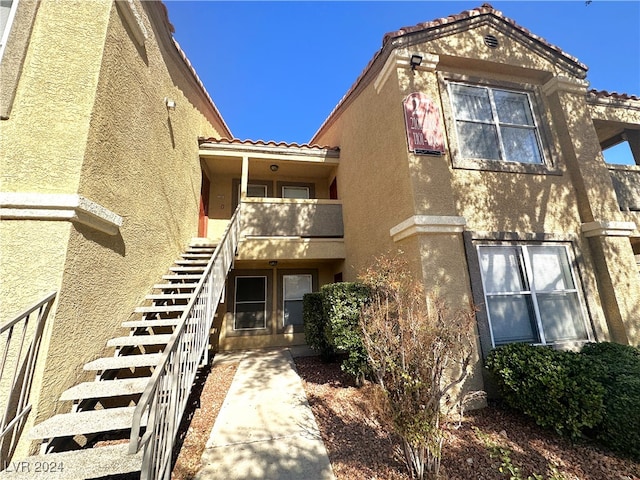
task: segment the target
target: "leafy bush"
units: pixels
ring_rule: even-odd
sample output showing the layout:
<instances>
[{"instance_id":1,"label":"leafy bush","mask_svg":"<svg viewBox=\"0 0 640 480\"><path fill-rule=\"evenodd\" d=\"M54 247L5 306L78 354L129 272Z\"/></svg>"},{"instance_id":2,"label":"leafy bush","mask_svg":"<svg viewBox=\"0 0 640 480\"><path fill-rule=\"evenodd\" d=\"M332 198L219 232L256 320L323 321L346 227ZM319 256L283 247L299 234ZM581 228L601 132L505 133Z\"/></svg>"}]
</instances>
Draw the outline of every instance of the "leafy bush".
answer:
<instances>
[{"instance_id":1,"label":"leafy bush","mask_svg":"<svg viewBox=\"0 0 640 480\"><path fill-rule=\"evenodd\" d=\"M640 349L625 345L605 342L584 345L581 353L594 361L598 365L592 372L592 376L603 385L605 390L604 403L604 414L602 422L594 431L596 437L601 443L614 450L630 455L636 459L640 459Z\"/></svg>"},{"instance_id":2,"label":"leafy bush","mask_svg":"<svg viewBox=\"0 0 640 480\"><path fill-rule=\"evenodd\" d=\"M327 319L324 313L323 304L323 294L318 292L305 294L303 297L303 312L305 339L307 344L313 349L319 352L323 361L331 361L335 356L335 350L332 345L327 339L325 334Z\"/></svg>"},{"instance_id":3,"label":"leafy bush","mask_svg":"<svg viewBox=\"0 0 640 480\"><path fill-rule=\"evenodd\" d=\"M495 377L504 399L507 404L531 417L541 426L553 429L560 434L576 438L582 436L583 429L596 427L602 420L604 409L603 400L605 389L592 375L595 365L586 356L572 352L558 351L548 348L516 343L496 348L488 355L486 366Z\"/></svg>"},{"instance_id":4,"label":"leafy bush","mask_svg":"<svg viewBox=\"0 0 640 480\"><path fill-rule=\"evenodd\" d=\"M345 352L347 357L342 364L342 369L356 377L359 381L363 380L368 371L367 364L367 354L362 342L362 335L359 323L360 312L368 296L368 289L363 284L350 282L342 282L325 285L321 288L324 313L326 317L325 334L327 342L337 351Z\"/></svg>"}]
</instances>

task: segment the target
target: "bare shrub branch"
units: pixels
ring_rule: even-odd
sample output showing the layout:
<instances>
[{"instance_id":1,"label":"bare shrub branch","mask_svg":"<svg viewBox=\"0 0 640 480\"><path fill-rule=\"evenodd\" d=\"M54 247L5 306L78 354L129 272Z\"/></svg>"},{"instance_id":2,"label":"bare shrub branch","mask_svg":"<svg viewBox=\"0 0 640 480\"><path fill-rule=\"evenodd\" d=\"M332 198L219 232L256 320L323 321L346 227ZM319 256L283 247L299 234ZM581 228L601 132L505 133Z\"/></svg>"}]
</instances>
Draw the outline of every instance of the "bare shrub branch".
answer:
<instances>
[{"instance_id":1,"label":"bare shrub branch","mask_svg":"<svg viewBox=\"0 0 640 480\"><path fill-rule=\"evenodd\" d=\"M437 477L444 438L441 426L442 415L449 413L457 403L450 399L452 390L468 376L472 353L475 310L470 304L454 310L435 292L426 292L422 283L412 277L402 257L386 255L378 258L361 276L361 281L371 288L370 300L363 308L360 319L364 343L375 380L385 393L387 414L393 427L402 439L406 463L413 478Z\"/></svg>"}]
</instances>

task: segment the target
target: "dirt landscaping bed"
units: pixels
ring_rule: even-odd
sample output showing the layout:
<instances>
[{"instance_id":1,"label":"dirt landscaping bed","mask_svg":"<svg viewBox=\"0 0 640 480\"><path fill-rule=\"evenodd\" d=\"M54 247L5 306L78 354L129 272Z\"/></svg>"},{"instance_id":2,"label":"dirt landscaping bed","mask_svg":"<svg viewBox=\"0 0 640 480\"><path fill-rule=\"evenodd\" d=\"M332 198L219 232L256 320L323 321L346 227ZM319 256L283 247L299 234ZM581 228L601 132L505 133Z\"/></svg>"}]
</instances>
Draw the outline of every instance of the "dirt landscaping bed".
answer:
<instances>
[{"instance_id":1,"label":"dirt landscaping bed","mask_svg":"<svg viewBox=\"0 0 640 480\"><path fill-rule=\"evenodd\" d=\"M537 474L545 478L569 480L640 480L640 464L631 460L617 457L592 445L575 444L541 428L522 416L493 405L481 410L467 412L461 424L447 427L442 462L442 478L452 480L524 478ZM369 407L370 385L357 389L351 378L340 370L339 364L324 364L316 357L296 358L297 370L303 382L307 397L318 423L336 476L338 480L409 480L402 456L395 446L398 442Z\"/></svg>"}]
</instances>

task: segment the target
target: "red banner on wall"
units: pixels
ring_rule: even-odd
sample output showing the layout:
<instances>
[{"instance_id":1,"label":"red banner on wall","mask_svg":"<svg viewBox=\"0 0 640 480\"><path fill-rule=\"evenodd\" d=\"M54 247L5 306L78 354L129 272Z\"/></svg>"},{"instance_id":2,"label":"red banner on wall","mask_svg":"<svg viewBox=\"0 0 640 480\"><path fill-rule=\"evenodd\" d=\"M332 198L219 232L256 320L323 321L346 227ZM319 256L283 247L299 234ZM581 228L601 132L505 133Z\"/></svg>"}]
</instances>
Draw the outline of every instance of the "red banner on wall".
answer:
<instances>
[{"instance_id":1,"label":"red banner on wall","mask_svg":"<svg viewBox=\"0 0 640 480\"><path fill-rule=\"evenodd\" d=\"M439 110L437 106L431 99L421 92L414 92L406 97L403 102L407 138L409 151L420 154L442 155L444 152L444 142Z\"/></svg>"}]
</instances>

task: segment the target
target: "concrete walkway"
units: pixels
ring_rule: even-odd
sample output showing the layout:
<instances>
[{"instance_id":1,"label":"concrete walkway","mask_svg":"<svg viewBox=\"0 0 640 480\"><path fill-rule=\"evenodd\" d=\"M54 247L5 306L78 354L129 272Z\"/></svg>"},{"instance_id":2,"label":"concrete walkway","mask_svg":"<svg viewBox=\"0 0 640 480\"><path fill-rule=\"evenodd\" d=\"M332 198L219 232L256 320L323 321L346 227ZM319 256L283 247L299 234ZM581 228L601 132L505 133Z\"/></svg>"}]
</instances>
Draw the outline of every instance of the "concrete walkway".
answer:
<instances>
[{"instance_id":1,"label":"concrete walkway","mask_svg":"<svg viewBox=\"0 0 640 480\"><path fill-rule=\"evenodd\" d=\"M225 400L221 408L202 457L202 467L194 480L328 480L335 479L316 421L310 408L300 379L295 369L291 352L287 349L274 350L248 351L241 354L238 368ZM225 353L213 360L222 361Z\"/></svg>"}]
</instances>

